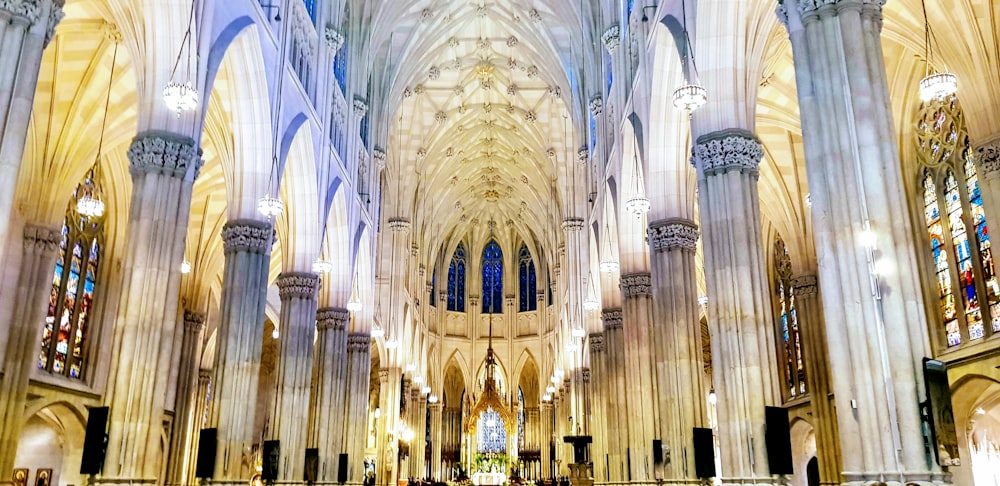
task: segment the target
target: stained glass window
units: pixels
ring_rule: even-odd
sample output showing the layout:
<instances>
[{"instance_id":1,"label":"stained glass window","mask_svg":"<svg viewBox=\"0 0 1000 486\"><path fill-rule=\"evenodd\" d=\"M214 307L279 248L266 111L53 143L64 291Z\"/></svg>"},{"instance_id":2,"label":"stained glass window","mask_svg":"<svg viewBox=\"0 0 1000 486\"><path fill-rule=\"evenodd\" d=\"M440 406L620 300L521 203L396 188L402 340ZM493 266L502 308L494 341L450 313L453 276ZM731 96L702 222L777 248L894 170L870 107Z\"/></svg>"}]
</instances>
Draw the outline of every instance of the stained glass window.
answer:
<instances>
[{"instance_id":1,"label":"stained glass window","mask_svg":"<svg viewBox=\"0 0 1000 486\"><path fill-rule=\"evenodd\" d=\"M535 267L530 253L526 245L522 244L519 254L519 312L533 311L537 309L536 291L537 289Z\"/></svg>"},{"instance_id":2,"label":"stained glass window","mask_svg":"<svg viewBox=\"0 0 1000 486\"><path fill-rule=\"evenodd\" d=\"M430 306L436 306L436 266L432 272L430 287Z\"/></svg>"},{"instance_id":3,"label":"stained glass window","mask_svg":"<svg viewBox=\"0 0 1000 486\"><path fill-rule=\"evenodd\" d=\"M465 312L465 285L466 263L465 250L464 245L460 243L454 253L449 267L448 278L448 295L447 310L452 311Z\"/></svg>"},{"instance_id":4,"label":"stained glass window","mask_svg":"<svg viewBox=\"0 0 1000 486\"><path fill-rule=\"evenodd\" d=\"M482 277L483 292L482 305L484 314L502 313L503 297L503 259L502 250L495 240L491 240L484 248L482 255Z\"/></svg>"},{"instance_id":5,"label":"stained glass window","mask_svg":"<svg viewBox=\"0 0 1000 486\"><path fill-rule=\"evenodd\" d=\"M944 341L948 348L984 338L989 333L1000 332L1000 285L996 276L987 221L976 164L969 142L963 113L957 97L951 96L922 104L916 128L922 173L924 217L927 227Z\"/></svg>"},{"instance_id":6,"label":"stained glass window","mask_svg":"<svg viewBox=\"0 0 1000 486\"><path fill-rule=\"evenodd\" d=\"M518 450L525 448L525 403L523 391L519 386L518 388L518 403L519 403L517 419L517 436Z\"/></svg>"},{"instance_id":7,"label":"stained glass window","mask_svg":"<svg viewBox=\"0 0 1000 486\"><path fill-rule=\"evenodd\" d=\"M484 454L493 453L502 453L506 452L507 431L501 415L490 407L480 415L477 429L479 435L478 440L479 452Z\"/></svg>"},{"instance_id":8,"label":"stained glass window","mask_svg":"<svg viewBox=\"0 0 1000 486\"><path fill-rule=\"evenodd\" d=\"M83 378L86 363L90 326L103 240L103 216L88 217L76 211L78 200L86 196L100 198L100 189L95 171L91 170L74 192L66 213L59 246L59 252L53 274L49 303L42 334L42 345L37 364L40 369L77 379Z\"/></svg>"},{"instance_id":9,"label":"stained glass window","mask_svg":"<svg viewBox=\"0 0 1000 486\"><path fill-rule=\"evenodd\" d=\"M792 269L789 253L780 235L776 240L774 245L775 305L777 309L778 331L780 338L779 342L783 367L782 372L788 399L799 397L807 391L801 338L795 303L795 297L791 283Z\"/></svg>"}]
</instances>

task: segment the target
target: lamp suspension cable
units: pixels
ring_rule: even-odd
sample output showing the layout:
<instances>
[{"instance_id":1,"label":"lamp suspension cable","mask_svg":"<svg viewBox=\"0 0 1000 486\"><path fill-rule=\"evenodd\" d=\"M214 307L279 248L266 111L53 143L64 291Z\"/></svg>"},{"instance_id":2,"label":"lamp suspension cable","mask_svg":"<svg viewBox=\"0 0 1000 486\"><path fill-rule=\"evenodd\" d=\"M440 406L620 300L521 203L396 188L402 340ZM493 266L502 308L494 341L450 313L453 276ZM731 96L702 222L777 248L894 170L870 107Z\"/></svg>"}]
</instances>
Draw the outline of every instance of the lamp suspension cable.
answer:
<instances>
[{"instance_id":1,"label":"lamp suspension cable","mask_svg":"<svg viewBox=\"0 0 1000 486\"><path fill-rule=\"evenodd\" d=\"M689 116L707 103L707 90L698 83L698 76L693 45L690 38L686 22L686 0L681 0L683 38L684 46L684 56L682 56L683 70L685 77L685 84L675 90L672 96L672 101L675 108L686 111ZM688 76L689 66L694 76Z\"/></svg>"},{"instance_id":2,"label":"lamp suspension cable","mask_svg":"<svg viewBox=\"0 0 1000 486\"><path fill-rule=\"evenodd\" d=\"M181 59L186 49L188 66L190 68L192 48L191 44L192 30L195 6L198 0L192 0L186 31L182 39L180 48L170 73L170 80L164 88L162 93L164 101L171 110L175 111L178 118L182 113L195 110L198 105L198 92L190 80L180 84L174 79Z\"/></svg>"},{"instance_id":3,"label":"lamp suspension cable","mask_svg":"<svg viewBox=\"0 0 1000 486\"><path fill-rule=\"evenodd\" d=\"M933 67L933 49L936 39L930 26L926 6L926 0L921 0L921 4L924 23L924 36L925 50L924 54L925 68L925 76L919 83L919 94L922 101L927 102L937 99L941 99L956 93L958 80L956 75L947 71L938 73Z\"/></svg>"},{"instance_id":4,"label":"lamp suspension cable","mask_svg":"<svg viewBox=\"0 0 1000 486\"><path fill-rule=\"evenodd\" d=\"M105 209L105 204L100 198L93 178L99 168L105 135L107 119L110 103L110 98L114 80L117 60L117 55L119 44L116 32L111 35L114 45L107 92L104 104L104 110L97 150L94 163L90 171L91 176L84 182L85 192L77 201L76 209L78 213L89 218L98 218L104 215Z\"/></svg>"},{"instance_id":5,"label":"lamp suspension cable","mask_svg":"<svg viewBox=\"0 0 1000 486\"><path fill-rule=\"evenodd\" d=\"M286 61L287 51L284 40L288 34L290 27L286 22L282 29L282 40L279 44L279 61L275 68L277 87L274 105L272 111L272 154L267 186L265 195L258 200L258 211L268 219L275 218L285 211L284 205L279 196L280 188L275 186L280 185L280 178L277 173L279 166L278 162L279 150L279 124L281 120L283 85L285 71L284 66ZM272 186L274 191L272 196Z\"/></svg>"}]
</instances>

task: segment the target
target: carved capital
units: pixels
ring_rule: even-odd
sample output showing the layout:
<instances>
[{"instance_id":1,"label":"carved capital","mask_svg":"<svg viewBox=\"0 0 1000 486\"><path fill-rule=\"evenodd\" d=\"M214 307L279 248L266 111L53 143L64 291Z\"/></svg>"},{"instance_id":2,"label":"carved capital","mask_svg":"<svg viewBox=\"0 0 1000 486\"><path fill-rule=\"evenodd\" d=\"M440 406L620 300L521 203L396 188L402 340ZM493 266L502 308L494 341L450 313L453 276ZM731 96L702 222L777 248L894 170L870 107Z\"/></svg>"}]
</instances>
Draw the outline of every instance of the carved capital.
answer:
<instances>
[{"instance_id":1,"label":"carved capital","mask_svg":"<svg viewBox=\"0 0 1000 486\"><path fill-rule=\"evenodd\" d=\"M387 224L389 228L393 231L398 231L407 232L410 230L411 226L409 219L400 217L395 217L393 218L389 218Z\"/></svg>"},{"instance_id":2,"label":"carved capital","mask_svg":"<svg viewBox=\"0 0 1000 486\"><path fill-rule=\"evenodd\" d=\"M133 140L127 154L130 164L130 171L134 177L148 173L164 174L173 177L182 178L193 182L197 177L203 162L200 149L195 146L195 142L192 138L164 131L148 131L137 135Z\"/></svg>"},{"instance_id":3,"label":"carved capital","mask_svg":"<svg viewBox=\"0 0 1000 486\"><path fill-rule=\"evenodd\" d=\"M362 118L367 114L368 108L368 104L366 99L360 96L355 96L353 100L353 106L354 112L357 117Z\"/></svg>"},{"instance_id":4,"label":"carved capital","mask_svg":"<svg viewBox=\"0 0 1000 486\"><path fill-rule=\"evenodd\" d=\"M577 157L577 162L581 164L585 164L589 159L590 155L588 146L583 146L578 150Z\"/></svg>"},{"instance_id":5,"label":"carved capital","mask_svg":"<svg viewBox=\"0 0 1000 486\"><path fill-rule=\"evenodd\" d=\"M345 41L345 37L331 25L326 25L324 32L324 39L328 47L335 53L339 52Z\"/></svg>"},{"instance_id":6,"label":"carved capital","mask_svg":"<svg viewBox=\"0 0 1000 486\"><path fill-rule=\"evenodd\" d=\"M19 18L23 22L30 24L34 24L39 19L41 12L40 0L0 0L0 11L5 11L11 16Z\"/></svg>"},{"instance_id":7,"label":"carved capital","mask_svg":"<svg viewBox=\"0 0 1000 486\"><path fill-rule=\"evenodd\" d=\"M620 28L618 25L614 25L605 30L601 38L603 44L608 52L612 52L617 48L620 43Z\"/></svg>"},{"instance_id":8,"label":"carved capital","mask_svg":"<svg viewBox=\"0 0 1000 486\"><path fill-rule=\"evenodd\" d=\"M320 280L317 274L306 272L283 272L277 278L275 283L279 289L279 295L283 301L291 299L314 299L320 284Z\"/></svg>"},{"instance_id":9,"label":"carved capital","mask_svg":"<svg viewBox=\"0 0 1000 486\"><path fill-rule=\"evenodd\" d=\"M581 377L583 382L585 383L589 383L591 379L591 372L590 368L581 368Z\"/></svg>"},{"instance_id":10,"label":"carved capital","mask_svg":"<svg viewBox=\"0 0 1000 486\"><path fill-rule=\"evenodd\" d=\"M661 220L650 222L647 231L648 241L652 250L660 252L678 249L694 252L699 238L699 231L697 226L693 221L684 219L674 219L670 220Z\"/></svg>"},{"instance_id":11,"label":"carved capital","mask_svg":"<svg viewBox=\"0 0 1000 486\"><path fill-rule=\"evenodd\" d=\"M242 251L261 254L267 254L273 244L275 232L270 223L254 220L233 220L226 223L222 231L225 253Z\"/></svg>"},{"instance_id":12,"label":"carved capital","mask_svg":"<svg viewBox=\"0 0 1000 486\"><path fill-rule=\"evenodd\" d=\"M603 111L603 98L599 95L590 99L589 104L589 108L591 112L592 116L596 117L600 115Z\"/></svg>"},{"instance_id":13,"label":"carved capital","mask_svg":"<svg viewBox=\"0 0 1000 486\"><path fill-rule=\"evenodd\" d=\"M382 148L376 147L373 151L373 157L375 161L376 168L381 171L386 165L386 153Z\"/></svg>"},{"instance_id":14,"label":"carved capital","mask_svg":"<svg viewBox=\"0 0 1000 486\"><path fill-rule=\"evenodd\" d=\"M563 229L568 232L574 232L581 231L584 226L584 221L582 218L574 217L569 217L564 220L562 224Z\"/></svg>"},{"instance_id":15,"label":"carved capital","mask_svg":"<svg viewBox=\"0 0 1000 486\"><path fill-rule=\"evenodd\" d=\"M800 13L805 21L808 17L831 16L837 16L841 10L868 10L878 14L881 19L881 12L886 0L794 0Z\"/></svg>"},{"instance_id":16,"label":"carved capital","mask_svg":"<svg viewBox=\"0 0 1000 486\"><path fill-rule=\"evenodd\" d=\"M625 274L621 276L620 287L623 293L623 297L628 298L642 296L648 296L652 294L651 281L651 274L645 272Z\"/></svg>"},{"instance_id":17,"label":"carved capital","mask_svg":"<svg viewBox=\"0 0 1000 486\"><path fill-rule=\"evenodd\" d=\"M349 320L350 314L346 309L339 308L327 307L318 309L316 318L317 324L317 329L324 330L330 329L336 331L344 331Z\"/></svg>"},{"instance_id":18,"label":"carved capital","mask_svg":"<svg viewBox=\"0 0 1000 486\"><path fill-rule=\"evenodd\" d=\"M23 229L23 248L25 252L33 251L43 254L53 254L58 250L61 237L59 229L32 224L26 224Z\"/></svg>"},{"instance_id":19,"label":"carved capital","mask_svg":"<svg viewBox=\"0 0 1000 486\"><path fill-rule=\"evenodd\" d=\"M707 176L734 170L757 175L760 161L763 155L763 146L757 137L748 131L740 129L728 129L715 132L698 137L697 142L693 150L692 165Z\"/></svg>"},{"instance_id":20,"label":"carved capital","mask_svg":"<svg viewBox=\"0 0 1000 486\"><path fill-rule=\"evenodd\" d=\"M602 352L604 349L604 337L603 333L597 332L599 333L592 333L588 336L590 347L591 352Z\"/></svg>"},{"instance_id":21,"label":"carved capital","mask_svg":"<svg viewBox=\"0 0 1000 486\"><path fill-rule=\"evenodd\" d=\"M622 320L623 316L621 308L603 309L601 316L605 329L620 329L622 326Z\"/></svg>"},{"instance_id":22,"label":"carved capital","mask_svg":"<svg viewBox=\"0 0 1000 486\"><path fill-rule=\"evenodd\" d=\"M384 384L388 381L389 375L389 370L387 369L379 369L378 374L379 382Z\"/></svg>"},{"instance_id":23,"label":"carved capital","mask_svg":"<svg viewBox=\"0 0 1000 486\"><path fill-rule=\"evenodd\" d=\"M206 316L204 313L184 309L184 323L185 331L194 334L200 333L205 326Z\"/></svg>"},{"instance_id":24,"label":"carved capital","mask_svg":"<svg viewBox=\"0 0 1000 486\"><path fill-rule=\"evenodd\" d=\"M348 353L369 353L370 349L371 339L370 335L362 333L352 333L348 335L347 344L347 349Z\"/></svg>"},{"instance_id":25,"label":"carved capital","mask_svg":"<svg viewBox=\"0 0 1000 486\"><path fill-rule=\"evenodd\" d=\"M476 294L470 294L468 297L469 304L472 306L477 306L479 303L480 296Z\"/></svg>"},{"instance_id":26,"label":"carved capital","mask_svg":"<svg viewBox=\"0 0 1000 486\"><path fill-rule=\"evenodd\" d=\"M980 164L980 169L984 178L989 179L1000 177L1000 137L981 145L976 148L976 155Z\"/></svg>"},{"instance_id":27,"label":"carved capital","mask_svg":"<svg viewBox=\"0 0 1000 486\"><path fill-rule=\"evenodd\" d=\"M54 37L56 28L57 26L65 16L63 9L65 1L63 0L55 0L49 13L44 43L44 47L48 45Z\"/></svg>"},{"instance_id":28,"label":"carved capital","mask_svg":"<svg viewBox=\"0 0 1000 486\"><path fill-rule=\"evenodd\" d=\"M796 296L805 296L818 294L818 281L816 276L812 274L803 274L793 277L791 280L791 285Z\"/></svg>"}]
</instances>

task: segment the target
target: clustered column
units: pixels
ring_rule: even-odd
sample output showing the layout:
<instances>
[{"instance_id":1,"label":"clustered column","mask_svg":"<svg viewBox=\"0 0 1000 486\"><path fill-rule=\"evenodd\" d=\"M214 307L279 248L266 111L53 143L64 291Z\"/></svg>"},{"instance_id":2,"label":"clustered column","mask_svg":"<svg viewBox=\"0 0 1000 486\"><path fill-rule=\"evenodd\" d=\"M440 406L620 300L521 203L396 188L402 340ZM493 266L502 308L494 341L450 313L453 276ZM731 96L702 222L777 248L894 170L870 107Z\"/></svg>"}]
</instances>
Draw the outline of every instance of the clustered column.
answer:
<instances>
[{"instance_id":1,"label":"clustered column","mask_svg":"<svg viewBox=\"0 0 1000 486\"><path fill-rule=\"evenodd\" d=\"M4 373L0 379L0 478L12 478L17 443L25 421L24 412L31 371L36 365L38 356L32 356L37 350L40 339L39 332L46 316L53 270L59 247L60 233L57 229L34 225L25 225L23 232L23 251L18 274L16 297L13 301L14 309L9 327L9 334L3 367Z\"/></svg>"},{"instance_id":2,"label":"clustered column","mask_svg":"<svg viewBox=\"0 0 1000 486\"><path fill-rule=\"evenodd\" d=\"M625 358L625 347L622 329L622 309L603 309L602 316L604 331L606 383L604 397L607 415L607 433L608 475L611 482L629 481L630 472L626 470L628 459L627 454L629 431L628 424L630 420L626 401L621 398L626 397Z\"/></svg>"},{"instance_id":3,"label":"clustered column","mask_svg":"<svg viewBox=\"0 0 1000 486\"><path fill-rule=\"evenodd\" d=\"M346 403L349 376L347 375L348 351L346 327L350 316L348 310L337 308L322 308L316 312L316 325L317 333L313 371L313 386L315 391L312 398L310 446L319 448L319 481L333 481L337 476L338 454L346 450L345 445L348 440L345 421L347 417Z\"/></svg>"},{"instance_id":4,"label":"clustered column","mask_svg":"<svg viewBox=\"0 0 1000 486\"><path fill-rule=\"evenodd\" d=\"M552 445L554 440L553 433L553 404L550 402L544 402L540 404L541 455L542 471L542 477L552 477L558 472L553 469L552 464L555 459L552 455Z\"/></svg>"},{"instance_id":5,"label":"clustered column","mask_svg":"<svg viewBox=\"0 0 1000 486\"><path fill-rule=\"evenodd\" d=\"M397 424L400 418L401 384L403 374L401 369L393 367L379 369L380 394L379 392L381 416L378 426L377 437L378 458L377 463L377 483L382 486L395 485L399 476Z\"/></svg>"},{"instance_id":6,"label":"clustered column","mask_svg":"<svg viewBox=\"0 0 1000 486\"><path fill-rule=\"evenodd\" d=\"M651 468L652 460L650 452L654 431L657 430L656 419L653 408L648 405L658 394L652 375L651 356L652 293L650 273L644 272L622 274L620 282L623 299L623 338L625 345L625 394L612 396L617 397L626 396L629 418L621 423L628 423L628 446L631 480L652 480Z\"/></svg>"},{"instance_id":7,"label":"clustered column","mask_svg":"<svg viewBox=\"0 0 1000 486\"><path fill-rule=\"evenodd\" d=\"M270 255L275 233L270 223L256 220L233 220L225 224L222 233L224 247L225 263L213 379L210 422L217 430L217 450L214 477L217 484L243 485L253 472L248 457L244 457L245 452L250 450L255 441L254 420L260 369Z\"/></svg>"},{"instance_id":8,"label":"clustered column","mask_svg":"<svg viewBox=\"0 0 1000 486\"><path fill-rule=\"evenodd\" d=\"M286 272L279 275L276 282L281 300L279 353L276 372L277 380L277 392L273 417L272 434L280 443L279 479L287 481L303 481L304 461L307 438L314 344L317 301L316 296L320 281L318 275L305 272Z\"/></svg>"},{"instance_id":9,"label":"clustered column","mask_svg":"<svg viewBox=\"0 0 1000 486\"><path fill-rule=\"evenodd\" d=\"M437 480L444 480L441 474L442 444L442 414L443 404L439 403L429 404L431 416L430 432L431 448L431 477Z\"/></svg>"},{"instance_id":10,"label":"clustered column","mask_svg":"<svg viewBox=\"0 0 1000 486\"><path fill-rule=\"evenodd\" d=\"M658 326L653 326L653 359L659 391L657 398L660 420L659 437L670 452L669 460L664 466L663 479L683 481L695 478L692 428L706 426L706 396L703 383L704 365L702 354L701 329L698 312L695 252L699 235L696 223L686 219L668 219L651 222L647 232L651 252L652 279Z\"/></svg>"},{"instance_id":11,"label":"clustered column","mask_svg":"<svg viewBox=\"0 0 1000 486\"><path fill-rule=\"evenodd\" d=\"M605 360L605 344L603 331L588 334L591 381L590 386L590 398L591 412L589 417L590 427L593 439L591 460L594 464L594 476L596 481L607 481L607 448L608 424L615 424L607 417L608 377Z\"/></svg>"},{"instance_id":12,"label":"clustered column","mask_svg":"<svg viewBox=\"0 0 1000 486\"><path fill-rule=\"evenodd\" d=\"M371 365L371 336L366 333L350 333L347 338L347 388L345 437L343 450L353 452L356 456L365 450L368 427L368 415ZM364 472L362 467L349 467L348 478L350 482L358 483L362 481ZM361 464L361 457L354 457L349 459L349 464Z\"/></svg>"},{"instance_id":13,"label":"clustered column","mask_svg":"<svg viewBox=\"0 0 1000 486\"><path fill-rule=\"evenodd\" d=\"M194 414L195 402L199 376L199 367L202 345L202 334L205 324L205 313L184 310L184 330L181 342L177 388L174 410L173 432L171 436L170 456L168 460L166 485L170 486L186 484L193 474L193 464L187 462L189 458L188 450L192 447L195 437L199 432L201 425Z\"/></svg>"},{"instance_id":14,"label":"clustered column","mask_svg":"<svg viewBox=\"0 0 1000 486\"><path fill-rule=\"evenodd\" d=\"M776 368L768 286L764 270L759 203L757 188L758 166L763 154L762 145L752 133L739 129L728 129L698 137L692 160L698 172L700 215L704 233L705 269L709 301L707 313L711 332L714 380L718 398L718 429L723 482L739 484L750 482L767 483L770 475L764 444L764 406L775 404L777 395L772 373Z\"/></svg>"},{"instance_id":15,"label":"clustered column","mask_svg":"<svg viewBox=\"0 0 1000 486\"><path fill-rule=\"evenodd\" d=\"M172 370L177 364L173 347L178 316L178 301L181 276L179 266L183 259L192 188L201 166L200 151L190 137L162 131L148 131L136 136L128 151L133 187L127 230L120 303L114 326L116 347L106 397L110 406L108 447L101 484L154 483L161 473L161 431Z\"/></svg>"}]
</instances>

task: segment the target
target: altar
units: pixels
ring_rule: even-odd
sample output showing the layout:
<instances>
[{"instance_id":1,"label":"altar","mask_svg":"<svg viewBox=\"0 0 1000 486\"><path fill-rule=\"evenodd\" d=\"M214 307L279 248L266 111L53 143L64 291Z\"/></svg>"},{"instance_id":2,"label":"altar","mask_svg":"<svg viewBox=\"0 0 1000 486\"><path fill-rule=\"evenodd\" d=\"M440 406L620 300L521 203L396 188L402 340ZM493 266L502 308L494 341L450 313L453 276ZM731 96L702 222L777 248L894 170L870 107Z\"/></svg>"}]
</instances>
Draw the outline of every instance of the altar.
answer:
<instances>
[{"instance_id":1,"label":"altar","mask_svg":"<svg viewBox=\"0 0 1000 486\"><path fill-rule=\"evenodd\" d=\"M472 482L477 486L498 486L504 484L508 478L505 474L497 472L478 472L473 474L471 478Z\"/></svg>"}]
</instances>

